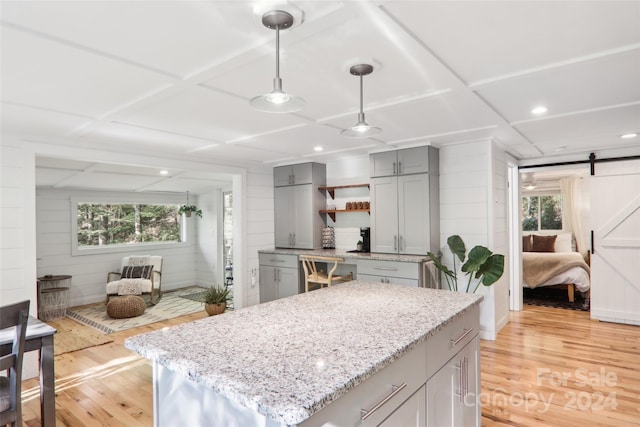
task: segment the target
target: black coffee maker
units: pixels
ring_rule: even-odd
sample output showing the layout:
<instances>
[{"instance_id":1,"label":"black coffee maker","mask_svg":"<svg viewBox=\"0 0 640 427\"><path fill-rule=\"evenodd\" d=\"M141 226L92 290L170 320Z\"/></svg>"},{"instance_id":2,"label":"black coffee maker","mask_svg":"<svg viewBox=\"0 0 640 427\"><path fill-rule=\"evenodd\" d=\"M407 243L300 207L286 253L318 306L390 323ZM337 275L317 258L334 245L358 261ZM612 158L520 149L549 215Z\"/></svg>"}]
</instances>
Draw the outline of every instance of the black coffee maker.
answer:
<instances>
[{"instance_id":1,"label":"black coffee maker","mask_svg":"<svg viewBox=\"0 0 640 427\"><path fill-rule=\"evenodd\" d=\"M370 227L361 227L360 229L360 233L361 239L363 243L363 247L362 252L370 252Z\"/></svg>"}]
</instances>

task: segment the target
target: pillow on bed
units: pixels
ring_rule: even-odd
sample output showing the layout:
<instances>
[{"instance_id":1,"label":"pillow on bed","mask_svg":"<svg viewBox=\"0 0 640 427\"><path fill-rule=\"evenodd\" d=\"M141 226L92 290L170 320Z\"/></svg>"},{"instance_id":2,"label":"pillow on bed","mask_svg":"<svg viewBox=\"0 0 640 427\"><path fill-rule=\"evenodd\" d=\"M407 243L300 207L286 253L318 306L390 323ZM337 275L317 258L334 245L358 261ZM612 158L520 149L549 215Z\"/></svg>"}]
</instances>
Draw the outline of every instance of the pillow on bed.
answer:
<instances>
[{"instance_id":1,"label":"pillow on bed","mask_svg":"<svg viewBox=\"0 0 640 427\"><path fill-rule=\"evenodd\" d=\"M544 236L536 235L534 233L532 244L532 252L555 252L555 244L557 235Z\"/></svg>"},{"instance_id":2,"label":"pillow on bed","mask_svg":"<svg viewBox=\"0 0 640 427\"><path fill-rule=\"evenodd\" d=\"M559 233L555 242L555 252L573 252L572 243L572 233Z\"/></svg>"},{"instance_id":3,"label":"pillow on bed","mask_svg":"<svg viewBox=\"0 0 640 427\"><path fill-rule=\"evenodd\" d=\"M523 235L522 238L522 251L525 252L531 252L532 250L532 235Z\"/></svg>"}]
</instances>

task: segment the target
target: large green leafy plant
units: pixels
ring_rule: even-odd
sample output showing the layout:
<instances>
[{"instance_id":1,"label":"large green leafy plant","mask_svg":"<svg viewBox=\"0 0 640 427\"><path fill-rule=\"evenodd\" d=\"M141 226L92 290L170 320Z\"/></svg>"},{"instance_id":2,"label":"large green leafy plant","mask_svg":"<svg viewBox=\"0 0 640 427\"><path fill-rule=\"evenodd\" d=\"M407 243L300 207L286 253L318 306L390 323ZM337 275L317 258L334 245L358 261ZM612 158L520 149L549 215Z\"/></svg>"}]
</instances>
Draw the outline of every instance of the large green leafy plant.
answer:
<instances>
[{"instance_id":1,"label":"large green leafy plant","mask_svg":"<svg viewBox=\"0 0 640 427\"><path fill-rule=\"evenodd\" d=\"M472 286L474 294L480 285L490 286L496 282L502 275L504 271L504 255L499 254L495 254L485 247L478 245L471 249L468 254L468 259L465 245L461 237L457 235L452 235L447 240L447 244L453 255L453 270L451 270L445 265L441 263L439 259L435 254L428 252L428 255L435 264L438 269L443 273L449 289L455 291L462 290L458 285L458 280L456 262L456 257L462 264L461 270L468 276L465 292L469 292Z\"/></svg>"}]
</instances>

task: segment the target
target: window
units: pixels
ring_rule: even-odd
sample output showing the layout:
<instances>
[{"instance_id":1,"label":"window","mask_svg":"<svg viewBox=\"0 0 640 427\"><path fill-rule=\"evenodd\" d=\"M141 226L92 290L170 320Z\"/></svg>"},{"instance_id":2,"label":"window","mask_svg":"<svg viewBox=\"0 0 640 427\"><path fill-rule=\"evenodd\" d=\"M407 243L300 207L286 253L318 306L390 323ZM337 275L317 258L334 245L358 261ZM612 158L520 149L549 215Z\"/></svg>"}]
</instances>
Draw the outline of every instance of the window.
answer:
<instances>
[{"instance_id":1,"label":"window","mask_svg":"<svg viewBox=\"0 0 640 427\"><path fill-rule=\"evenodd\" d=\"M174 243L181 242L181 217L178 213L179 205L169 204L127 204L87 202L77 201L75 204L77 212L77 250L96 248L145 244L170 242Z\"/></svg>"},{"instance_id":2,"label":"window","mask_svg":"<svg viewBox=\"0 0 640 427\"><path fill-rule=\"evenodd\" d=\"M555 230L563 230L562 213L562 197L559 193L554 195L544 195L522 196L522 231L528 231Z\"/></svg>"}]
</instances>

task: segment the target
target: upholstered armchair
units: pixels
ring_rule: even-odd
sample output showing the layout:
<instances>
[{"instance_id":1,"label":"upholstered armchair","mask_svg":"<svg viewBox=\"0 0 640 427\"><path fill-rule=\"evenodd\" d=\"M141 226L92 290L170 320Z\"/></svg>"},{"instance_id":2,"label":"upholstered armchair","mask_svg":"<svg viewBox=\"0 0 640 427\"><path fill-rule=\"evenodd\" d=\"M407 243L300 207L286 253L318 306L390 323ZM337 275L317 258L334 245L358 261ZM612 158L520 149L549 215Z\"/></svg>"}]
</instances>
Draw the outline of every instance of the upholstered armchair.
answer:
<instances>
[{"instance_id":1,"label":"upholstered armchair","mask_svg":"<svg viewBox=\"0 0 640 427\"><path fill-rule=\"evenodd\" d=\"M155 256L145 255L143 256L128 256L123 258L121 264L121 270L118 272L109 272L107 276L106 295L106 302L109 302L110 297L120 295L139 295L150 294L150 304L156 304L161 296L162 264L162 256Z\"/></svg>"}]
</instances>

